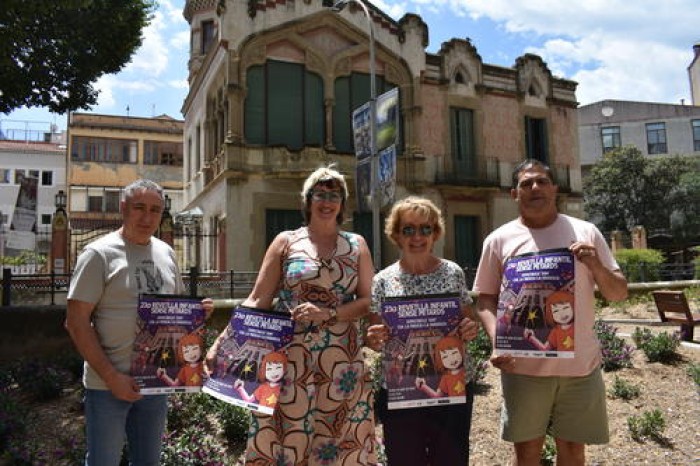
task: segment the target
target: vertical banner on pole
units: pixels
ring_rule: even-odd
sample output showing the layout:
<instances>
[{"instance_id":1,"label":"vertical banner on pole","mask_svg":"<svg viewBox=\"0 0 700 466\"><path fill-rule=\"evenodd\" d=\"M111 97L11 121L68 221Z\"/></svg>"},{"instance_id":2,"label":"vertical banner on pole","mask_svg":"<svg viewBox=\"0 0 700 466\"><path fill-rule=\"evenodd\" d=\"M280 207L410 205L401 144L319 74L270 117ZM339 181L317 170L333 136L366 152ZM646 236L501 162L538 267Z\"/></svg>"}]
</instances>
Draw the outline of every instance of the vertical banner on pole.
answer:
<instances>
[{"instance_id":1,"label":"vertical banner on pole","mask_svg":"<svg viewBox=\"0 0 700 466\"><path fill-rule=\"evenodd\" d=\"M395 199L396 183L396 146L398 142L399 126L399 97L398 88L393 88L377 98L377 149L379 156L378 191L382 197L380 203L382 207L393 204Z\"/></svg>"},{"instance_id":2,"label":"vertical banner on pole","mask_svg":"<svg viewBox=\"0 0 700 466\"><path fill-rule=\"evenodd\" d=\"M371 212L371 206L370 198L371 192L371 129L370 106L368 102L353 111L352 119L352 123L355 152L357 162L356 167L356 194L357 210L360 212Z\"/></svg>"},{"instance_id":3,"label":"vertical banner on pole","mask_svg":"<svg viewBox=\"0 0 700 466\"><path fill-rule=\"evenodd\" d=\"M377 98L376 110L377 138L377 149L379 161L378 186L378 192L381 196L380 206L384 207L393 203L395 198L396 182L396 147L399 131L399 95L398 88L393 88ZM370 197L371 191L371 132L370 103L368 102L354 110L352 118L355 153L357 161L356 172L356 184L358 211L363 212L371 212L371 202Z\"/></svg>"},{"instance_id":4,"label":"vertical banner on pole","mask_svg":"<svg viewBox=\"0 0 700 466\"><path fill-rule=\"evenodd\" d=\"M38 178L24 175L18 174L20 186L6 244L6 253L11 256L19 255L24 250L34 251L36 239L37 203L37 196Z\"/></svg>"}]
</instances>

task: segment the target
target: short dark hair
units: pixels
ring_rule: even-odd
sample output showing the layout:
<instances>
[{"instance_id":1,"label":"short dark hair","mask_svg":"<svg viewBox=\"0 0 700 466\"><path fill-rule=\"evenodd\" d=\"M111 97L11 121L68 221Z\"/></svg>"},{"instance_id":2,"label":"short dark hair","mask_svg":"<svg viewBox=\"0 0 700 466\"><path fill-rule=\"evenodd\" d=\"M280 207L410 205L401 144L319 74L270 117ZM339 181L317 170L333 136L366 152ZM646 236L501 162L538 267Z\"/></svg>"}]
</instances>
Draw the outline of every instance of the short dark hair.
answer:
<instances>
[{"instance_id":1,"label":"short dark hair","mask_svg":"<svg viewBox=\"0 0 700 466\"><path fill-rule=\"evenodd\" d=\"M546 174L549 179L556 185L556 181L552 172L551 168L545 163L539 160L535 159L526 159L517 165L516 165L512 173L512 188L515 189L518 187L519 176L521 172L527 170L531 168L541 168Z\"/></svg>"}]
</instances>

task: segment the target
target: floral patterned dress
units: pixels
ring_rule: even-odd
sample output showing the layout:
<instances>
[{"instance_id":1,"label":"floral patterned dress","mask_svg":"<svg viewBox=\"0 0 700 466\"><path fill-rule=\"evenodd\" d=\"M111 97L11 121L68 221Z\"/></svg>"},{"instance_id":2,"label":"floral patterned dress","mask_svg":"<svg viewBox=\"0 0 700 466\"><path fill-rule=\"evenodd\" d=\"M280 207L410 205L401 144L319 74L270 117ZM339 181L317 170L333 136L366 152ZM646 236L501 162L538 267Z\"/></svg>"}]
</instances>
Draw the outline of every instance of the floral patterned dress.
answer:
<instances>
[{"instance_id":1,"label":"floral patterned dress","mask_svg":"<svg viewBox=\"0 0 700 466\"><path fill-rule=\"evenodd\" d=\"M273 415L253 414L246 455L246 465L332 466L369 465L376 463L374 425L372 407L370 375L362 357L360 336L357 324L352 322L339 322L331 326L297 323L293 340L287 348L288 363L278 405ZM283 258L278 310L289 310L303 302L311 302L321 307L338 306L353 299L358 280L359 245L357 235L339 231L333 256L328 259L316 258L306 227L288 233L288 243Z\"/></svg>"}]
</instances>

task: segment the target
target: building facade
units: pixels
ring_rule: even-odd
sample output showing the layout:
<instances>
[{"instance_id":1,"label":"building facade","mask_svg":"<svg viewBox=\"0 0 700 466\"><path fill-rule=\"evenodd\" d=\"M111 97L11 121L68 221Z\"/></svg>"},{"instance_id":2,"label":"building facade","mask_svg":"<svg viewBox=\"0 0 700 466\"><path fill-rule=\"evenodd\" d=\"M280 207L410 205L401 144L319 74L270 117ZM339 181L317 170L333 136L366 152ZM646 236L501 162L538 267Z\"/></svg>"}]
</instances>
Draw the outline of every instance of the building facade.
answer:
<instances>
[{"instance_id":1,"label":"building facade","mask_svg":"<svg viewBox=\"0 0 700 466\"><path fill-rule=\"evenodd\" d=\"M581 166L585 176L593 165L602 158L604 153L615 148L631 145L639 149L644 155L652 157L661 157L678 154L700 156L700 106L612 100L604 100L580 107L578 113Z\"/></svg>"},{"instance_id":2,"label":"building facade","mask_svg":"<svg viewBox=\"0 0 700 466\"><path fill-rule=\"evenodd\" d=\"M36 215L34 250L32 251L47 256L50 250L50 236L52 217L55 210L55 197L59 190L66 190L65 145L61 142L47 142L24 140L5 140L0 140L0 257L10 250L5 248L8 237L10 225L12 225L20 187L23 178L35 179L36 193L35 205Z\"/></svg>"},{"instance_id":3,"label":"building facade","mask_svg":"<svg viewBox=\"0 0 700 466\"><path fill-rule=\"evenodd\" d=\"M348 178L352 196L347 205L349 223L343 227L360 233L372 244L371 214L355 211L355 161L351 122L352 111L370 99L370 23L373 30L377 95L396 86L400 96L400 144L397 162L397 199L413 193L431 198L446 213L446 235L435 252L466 266L477 265L482 240L492 229L518 216L510 195L511 169L527 156L545 161L552 167L560 187L560 210L575 216L582 216L581 181L578 148L576 82L554 77L540 57L526 53L509 68L484 63L470 40L454 39L444 43L436 54L425 52L429 40L428 25L416 14L407 14L397 22L369 3L369 17L354 3L338 14L327 0L279 0L275 2L219 0L188 0L183 13L190 25L189 92L184 103L184 209L202 208L205 225L219 236L207 253L216 259L216 269L253 270L258 267L267 246L278 231L300 226L300 192L303 180L313 169L333 161ZM397 258L394 248L382 237L382 266Z\"/></svg>"},{"instance_id":4,"label":"building facade","mask_svg":"<svg viewBox=\"0 0 700 466\"><path fill-rule=\"evenodd\" d=\"M171 203L171 211L179 211L182 205L183 128L184 122L165 115L153 118L148 118L80 113L72 113L69 118L68 127L67 171L68 199L67 209L71 233L71 247L70 256L73 261L83 245L122 224L119 206L122 188L140 178L148 178L162 185Z\"/></svg>"}]
</instances>

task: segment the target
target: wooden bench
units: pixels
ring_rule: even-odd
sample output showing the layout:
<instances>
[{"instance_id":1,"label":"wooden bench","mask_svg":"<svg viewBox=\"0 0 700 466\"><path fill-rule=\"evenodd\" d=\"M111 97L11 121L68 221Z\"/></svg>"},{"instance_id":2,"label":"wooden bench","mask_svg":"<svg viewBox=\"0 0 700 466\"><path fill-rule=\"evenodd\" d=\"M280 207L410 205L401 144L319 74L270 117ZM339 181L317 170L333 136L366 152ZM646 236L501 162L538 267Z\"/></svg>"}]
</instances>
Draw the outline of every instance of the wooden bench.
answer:
<instances>
[{"instance_id":1,"label":"wooden bench","mask_svg":"<svg viewBox=\"0 0 700 466\"><path fill-rule=\"evenodd\" d=\"M700 313L692 313L685 295L683 291L665 291L655 291L652 293L656 304L657 311L662 322L670 322L680 324L681 330L681 339L685 341L693 341L694 327L700 324Z\"/></svg>"}]
</instances>

